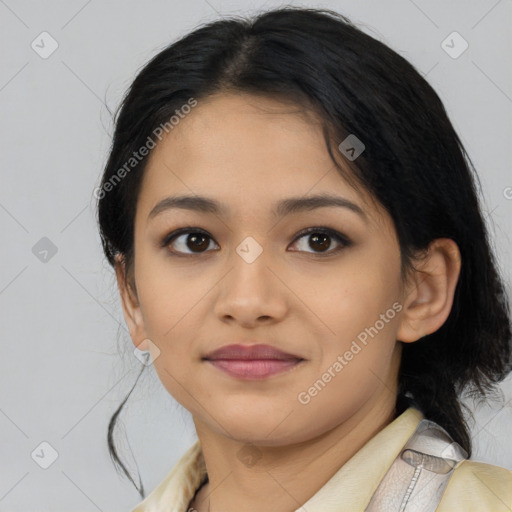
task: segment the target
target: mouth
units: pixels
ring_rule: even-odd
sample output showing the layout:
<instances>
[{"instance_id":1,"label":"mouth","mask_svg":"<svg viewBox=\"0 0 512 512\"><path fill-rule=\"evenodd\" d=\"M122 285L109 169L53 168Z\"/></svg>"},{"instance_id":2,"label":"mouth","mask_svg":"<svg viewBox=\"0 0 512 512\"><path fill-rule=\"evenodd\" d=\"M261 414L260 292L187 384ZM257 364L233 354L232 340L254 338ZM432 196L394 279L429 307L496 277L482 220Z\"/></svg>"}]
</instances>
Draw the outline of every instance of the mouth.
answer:
<instances>
[{"instance_id":1,"label":"mouth","mask_svg":"<svg viewBox=\"0 0 512 512\"><path fill-rule=\"evenodd\" d=\"M268 345L247 345L236 344L222 347L202 358L216 368L233 377L246 380L254 380L263 379L289 370L299 365L304 359L296 355L284 352Z\"/></svg>"},{"instance_id":2,"label":"mouth","mask_svg":"<svg viewBox=\"0 0 512 512\"><path fill-rule=\"evenodd\" d=\"M250 380L261 379L284 372L298 365L303 360L299 359L291 360L273 360L269 359L259 360L226 360L219 359L215 360L208 360L213 366L226 373L234 377Z\"/></svg>"}]
</instances>

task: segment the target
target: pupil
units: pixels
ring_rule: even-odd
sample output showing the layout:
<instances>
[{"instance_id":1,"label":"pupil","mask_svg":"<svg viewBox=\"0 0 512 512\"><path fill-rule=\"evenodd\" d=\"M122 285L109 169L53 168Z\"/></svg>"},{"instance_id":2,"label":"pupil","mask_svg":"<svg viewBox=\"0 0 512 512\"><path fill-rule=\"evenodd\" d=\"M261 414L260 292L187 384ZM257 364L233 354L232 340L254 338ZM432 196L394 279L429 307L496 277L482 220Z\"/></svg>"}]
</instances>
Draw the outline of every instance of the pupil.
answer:
<instances>
[{"instance_id":1,"label":"pupil","mask_svg":"<svg viewBox=\"0 0 512 512\"><path fill-rule=\"evenodd\" d=\"M320 249L322 251L327 250L329 246L330 245L327 240L329 239L329 236L325 234L316 234L312 235L310 240L314 241L313 242L313 243L317 243L321 246ZM323 242L318 242L319 239L323 239ZM315 246L314 248L310 242L310 246L315 250Z\"/></svg>"},{"instance_id":2,"label":"pupil","mask_svg":"<svg viewBox=\"0 0 512 512\"><path fill-rule=\"evenodd\" d=\"M206 238L204 235L200 234L193 234L188 236L187 244L191 250L199 249L208 247L208 243L206 242L205 244ZM197 241L202 239L203 243L197 243ZM189 245L188 242L192 242Z\"/></svg>"}]
</instances>

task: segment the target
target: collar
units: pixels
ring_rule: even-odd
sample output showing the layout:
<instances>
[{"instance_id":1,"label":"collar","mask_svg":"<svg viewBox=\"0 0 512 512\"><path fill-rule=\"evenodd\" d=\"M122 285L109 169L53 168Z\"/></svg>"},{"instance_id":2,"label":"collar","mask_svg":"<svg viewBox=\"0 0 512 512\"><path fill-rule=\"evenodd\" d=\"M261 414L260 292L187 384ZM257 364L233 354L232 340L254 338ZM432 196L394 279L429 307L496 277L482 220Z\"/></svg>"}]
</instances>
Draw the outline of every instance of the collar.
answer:
<instances>
[{"instance_id":1,"label":"collar","mask_svg":"<svg viewBox=\"0 0 512 512\"><path fill-rule=\"evenodd\" d=\"M330 480L302 506L294 512L338 512L364 510L385 474L424 416L416 407L409 407L389 424L372 438L332 476ZM166 477L132 512L186 512L195 493L206 477L207 473L200 442L196 441L185 453Z\"/></svg>"}]
</instances>

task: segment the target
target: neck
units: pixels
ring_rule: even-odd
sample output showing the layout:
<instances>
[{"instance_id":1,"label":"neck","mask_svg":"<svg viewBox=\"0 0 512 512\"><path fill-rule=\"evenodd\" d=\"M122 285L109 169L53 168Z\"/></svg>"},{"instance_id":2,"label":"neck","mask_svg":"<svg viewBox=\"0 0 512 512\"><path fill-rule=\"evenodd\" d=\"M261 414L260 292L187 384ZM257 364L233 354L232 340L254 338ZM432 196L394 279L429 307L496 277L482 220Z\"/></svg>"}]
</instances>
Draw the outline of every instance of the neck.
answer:
<instances>
[{"instance_id":1,"label":"neck","mask_svg":"<svg viewBox=\"0 0 512 512\"><path fill-rule=\"evenodd\" d=\"M192 504L196 512L233 512L241 510L245 512L258 512L262 510L293 511L299 508L313 496L343 465L373 437L395 419L395 395L388 390L368 402L343 423L315 438L301 443L283 446L252 446L248 451L253 450L258 456L257 464L249 465L241 462L239 452L244 443L226 437L210 429L208 425L194 418L196 429L202 448L208 474L208 482L199 492Z\"/></svg>"}]
</instances>

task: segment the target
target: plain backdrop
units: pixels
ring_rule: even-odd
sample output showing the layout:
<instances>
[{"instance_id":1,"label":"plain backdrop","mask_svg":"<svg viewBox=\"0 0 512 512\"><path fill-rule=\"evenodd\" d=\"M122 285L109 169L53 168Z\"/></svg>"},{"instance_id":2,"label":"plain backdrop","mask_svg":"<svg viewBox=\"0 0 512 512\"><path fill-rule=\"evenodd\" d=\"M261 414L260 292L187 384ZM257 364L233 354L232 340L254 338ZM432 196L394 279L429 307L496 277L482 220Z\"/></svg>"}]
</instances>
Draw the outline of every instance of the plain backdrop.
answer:
<instances>
[{"instance_id":1,"label":"plain backdrop","mask_svg":"<svg viewBox=\"0 0 512 512\"><path fill-rule=\"evenodd\" d=\"M0 367L0 511L128 511L141 499L132 485L116 473L108 455L106 437L108 420L135 380L142 363L134 357L119 302L112 271L103 258L95 220L94 188L98 185L111 140L111 116L136 73L159 50L197 26L227 14L249 15L284 3L243 0L57 1L0 0L0 89L1 157L0 217L1 233L0 297L2 352ZM339 0L326 2L289 2L293 5L330 8L348 16L362 28L412 62L438 92L479 173L484 193L484 208L501 268L510 291L512 242L511 112L512 108L511 1ZM126 406L118 436L123 456L132 472L139 468L147 491L153 490L196 438L190 415L169 396L150 367ZM475 409L476 422L472 428L476 458L512 469L512 442L510 437L512 388L509 380L502 385L503 401ZM446 52L442 42L456 30L455 50L469 47L457 57Z\"/></svg>"}]
</instances>

